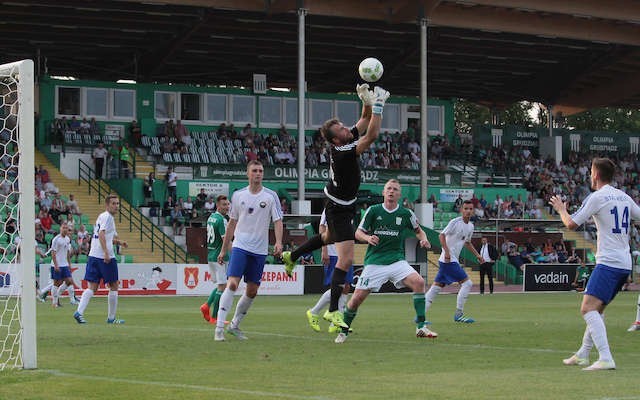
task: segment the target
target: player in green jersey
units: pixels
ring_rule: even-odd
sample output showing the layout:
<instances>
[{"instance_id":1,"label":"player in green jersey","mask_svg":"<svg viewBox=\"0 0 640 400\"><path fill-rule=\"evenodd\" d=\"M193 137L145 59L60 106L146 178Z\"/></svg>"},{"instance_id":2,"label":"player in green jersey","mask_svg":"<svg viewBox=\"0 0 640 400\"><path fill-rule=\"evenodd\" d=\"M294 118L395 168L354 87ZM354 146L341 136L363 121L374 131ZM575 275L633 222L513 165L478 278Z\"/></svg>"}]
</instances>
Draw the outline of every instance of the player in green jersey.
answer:
<instances>
[{"instance_id":1,"label":"player in green jersey","mask_svg":"<svg viewBox=\"0 0 640 400\"><path fill-rule=\"evenodd\" d=\"M217 258L221 251L227 224L228 214L230 207L230 203L227 196L219 195L216 200L216 211L210 215L207 221L207 231L208 261L211 274L211 280L217 285L211 293L206 303L202 304L200 308L203 315L204 319L215 325L218 311L220 298L225 289L227 279L225 266L217 262ZM228 262L228 255L224 260Z\"/></svg>"},{"instance_id":2,"label":"player in green jersey","mask_svg":"<svg viewBox=\"0 0 640 400\"><path fill-rule=\"evenodd\" d=\"M402 207L398 202L401 196L400 182L392 178L385 185L383 191L384 202L368 208L355 234L357 240L368 243L364 261L365 267L357 282L354 293L347 305L344 315L344 322L349 326L356 316L358 308L372 291L378 291L385 282L390 281L397 287L409 287L413 292L413 304L416 314L416 336L433 338L437 337L437 333L430 331L425 325L425 282L421 275L412 268L405 259L404 244L406 233L413 232L416 236L422 248L430 248L431 246L414 213L409 209ZM335 343L343 343L347 338L349 328L343 328L341 333L335 338Z\"/></svg>"}]
</instances>

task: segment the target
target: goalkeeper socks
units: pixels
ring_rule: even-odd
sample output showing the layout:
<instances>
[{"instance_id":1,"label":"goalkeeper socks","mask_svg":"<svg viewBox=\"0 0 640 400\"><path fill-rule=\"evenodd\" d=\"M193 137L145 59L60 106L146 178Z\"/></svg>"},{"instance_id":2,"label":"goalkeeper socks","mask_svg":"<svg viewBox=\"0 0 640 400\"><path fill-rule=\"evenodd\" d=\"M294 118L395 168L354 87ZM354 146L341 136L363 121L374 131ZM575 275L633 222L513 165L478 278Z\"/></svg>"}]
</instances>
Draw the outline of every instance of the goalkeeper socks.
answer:
<instances>
[{"instance_id":1,"label":"goalkeeper socks","mask_svg":"<svg viewBox=\"0 0 640 400\"><path fill-rule=\"evenodd\" d=\"M357 309L349 309L348 306L345 310L344 315L344 322L349 326L351 326L352 322L355 318L357 313ZM342 328L343 333L348 334L349 329L347 328Z\"/></svg>"},{"instance_id":2,"label":"goalkeeper socks","mask_svg":"<svg viewBox=\"0 0 640 400\"><path fill-rule=\"evenodd\" d=\"M584 333L581 348L576 352L576 356L579 358L586 358L588 359L592 348L594 343L593 342L588 326L587 326Z\"/></svg>"},{"instance_id":3,"label":"goalkeeper socks","mask_svg":"<svg viewBox=\"0 0 640 400\"><path fill-rule=\"evenodd\" d=\"M109 289L108 298L108 319L112 320L115 319L117 310L118 296L118 291L110 290Z\"/></svg>"},{"instance_id":4,"label":"goalkeeper socks","mask_svg":"<svg viewBox=\"0 0 640 400\"><path fill-rule=\"evenodd\" d=\"M312 314L317 315L319 315L324 308L330 303L331 291L332 290L328 289L322 295L314 307L310 310Z\"/></svg>"},{"instance_id":5,"label":"goalkeeper socks","mask_svg":"<svg viewBox=\"0 0 640 400\"><path fill-rule=\"evenodd\" d=\"M298 259L302 254L310 253L315 250L320 249L324 244L320 235L315 235L297 248L291 252L291 260L294 261Z\"/></svg>"},{"instance_id":6,"label":"goalkeeper socks","mask_svg":"<svg viewBox=\"0 0 640 400\"><path fill-rule=\"evenodd\" d=\"M441 290L442 289L440 286L433 284L430 288L426 295L425 308L425 316L428 311L436 297Z\"/></svg>"},{"instance_id":7,"label":"goalkeeper socks","mask_svg":"<svg viewBox=\"0 0 640 400\"><path fill-rule=\"evenodd\" d=\"M584 314L583 317L591 334L591 338L599 353L599 360L604 361L613 361L608 342L606 328L602 316L596 311L591 311Z\"/></svg>"},{"instance_id":8,"label":"goalkeeper socks","mask_svg":"<svg viewBox=\"0 0 640 400\"><path fill-rule=\"evenodd\" d=\"M329 311L332 312L338 310L339 300L343 289L342 285L344 284L347 272L342 270L338 268L334 268L332 276L331 287L331 297Z\"/></svg>"},{"instance_id":9,"label":"goalkeeper socks","mask_svg":"<svg viewBox=\"0 0 640 400\"><path fill-rule=\"evenodd\" d=\"M217 291L218 291L217 288L218 287L214 288L210 294L206 303L210 308L215 299Z\"/></svg>"},{"instance_id":10,"label":"goalkeeper socks","mask_svg":"<svg viewBox=\"0 0 640 400\"><path fill-rule=\"evenodd\" d=\"M213 305L211 308L212 318L217 318L220 303L221 295L222 297L222 292L218 290L219 291L216 291L213 303Z\"/></svg>"},{"instance_id":11,"label":"goalkeeper socks","mask_svg":"<svg viewBox=\"0 0 640 400\"><path fill-rule=\"evenodd\" d=\"M413 293L413 304L416 314L416 322L419 328L423 326L426 319L425 308L425 304L426 302L424 293Z\"/></svg>"},{"instance_id":12,"label":"goalkeeper socks","mask_svg":"<svg viewBox=\"0 0 640 400\"><path fill-rule=\"evenodd\" d=\"M459 310L462 314L462 311L467 300L471 289L472 288L472 284L471 280L466 280L468 281L463 282L457 296L457 310Z\"/></svg>"},{"instance_id":13,"label":"goalkeeper socks","mask_svg":"<svg viewBox=\"0 0 640 400\"><path fill-rule=\"evenodd\" d=\"M82 315L84 312L89 303L91 298L94 294L93 290L89 289L85 289L87 290L84 290L78 307L77 312Z\"/></svg>"},{"instance_id":14,"label":"goalkeeper socks","mask_svg":"<svg viewBox=\"0 0 640 400\"><path fill-rule=\"evenodd\" d=\"M245 317L255 298L251 298L244 294L243 294L237 304L234 317L230 325L234 328L237 328Z\"/></svg>"}]
</instances>

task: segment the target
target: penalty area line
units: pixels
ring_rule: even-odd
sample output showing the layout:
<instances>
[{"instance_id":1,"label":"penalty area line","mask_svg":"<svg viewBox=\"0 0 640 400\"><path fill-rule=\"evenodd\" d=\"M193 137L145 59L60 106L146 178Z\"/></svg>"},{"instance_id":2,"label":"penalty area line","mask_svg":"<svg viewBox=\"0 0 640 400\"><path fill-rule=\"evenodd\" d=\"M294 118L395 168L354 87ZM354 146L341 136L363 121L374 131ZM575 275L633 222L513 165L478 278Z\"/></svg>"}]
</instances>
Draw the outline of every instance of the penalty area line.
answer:
<instances>
[{"instance_id":1,"label":"penalty area line","mask_svg":"<svg viewBox=\"0 0 640 400\"><path fill-rule=\"evenodd\" d=\"M311 396L297 395L285 393L262 391L244 390L229 388L217 387L213 387L198 385L141 380L103 376L85 375L73 373L69 373L56 370L39 370L58 377L64 377L87 380L142 385L161 387L165 388L186 389L197 391L228 393L249 395L258 397L269 398L269 397L305 400L331 400L331 397L319 396Z\"/></svg>"}]
</instances>

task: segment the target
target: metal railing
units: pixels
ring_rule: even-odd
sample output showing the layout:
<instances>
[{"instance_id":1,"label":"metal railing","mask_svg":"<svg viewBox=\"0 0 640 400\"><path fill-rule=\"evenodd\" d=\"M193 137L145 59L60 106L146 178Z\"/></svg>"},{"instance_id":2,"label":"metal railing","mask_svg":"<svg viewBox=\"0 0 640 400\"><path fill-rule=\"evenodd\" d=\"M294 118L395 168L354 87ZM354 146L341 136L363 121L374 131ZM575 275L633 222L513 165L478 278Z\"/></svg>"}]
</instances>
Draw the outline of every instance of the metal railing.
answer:
<instances>
[{"instance_id":1,"label":"metal railing","mask_svg":"<svg viewBox=\"0 0 640 400\"><path fill-rule=\"evenodd\" d=\"M188 262L188 256L185 250L179 246L165 233L159 228L147 217L134 208L127 202L121 200L118 215L118 223L124 222L129 224L129 232L139 232L141 242L146 239L150 241L152 253L157 250L162 252L162 262ZM99 204L103 199L107 194L115 192L108 183L102 180L94 179L95 173L91 167L80 159L78 166L78 185L83 182L87 183L88 191L89 194L96 193Z\"/></svg>"}]
</instances>

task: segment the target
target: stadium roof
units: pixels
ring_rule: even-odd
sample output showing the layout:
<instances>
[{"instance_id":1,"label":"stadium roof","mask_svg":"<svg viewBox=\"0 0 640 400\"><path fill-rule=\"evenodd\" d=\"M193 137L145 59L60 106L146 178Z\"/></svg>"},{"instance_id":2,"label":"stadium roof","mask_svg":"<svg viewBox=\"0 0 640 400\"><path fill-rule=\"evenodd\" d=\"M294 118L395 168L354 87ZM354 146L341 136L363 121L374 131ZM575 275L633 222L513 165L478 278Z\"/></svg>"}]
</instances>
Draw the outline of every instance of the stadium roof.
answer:
<instances>
[{"instance_id":1,"label":"stadium roof","mask_svg":"<svg viewBox=\"0 0 640 400\"><path fill-rule=\"evenodd\" d=\"M382 60L386 69L382 84L394 94L419 95L420 39L418 21L423 14L428 17L428 96L447 98L459 97L486 104L500 106L524 99L562 106L562 110L576 110L608 105L640 107L640 1L630 0L384 0L171 0L157 1L57 0L2 1L0 8L0 62L41 56L40 72L50 74L102 80L133 79L139 82L199 83L251 86L252 73L266 73L269 86L296 88L297 84L297 9L300 3L309 11L306 17L306 77L309 91L334 92L351 90L357 80L356 65L365 57L374 56Z\"/></svg>"}]
</instances>

